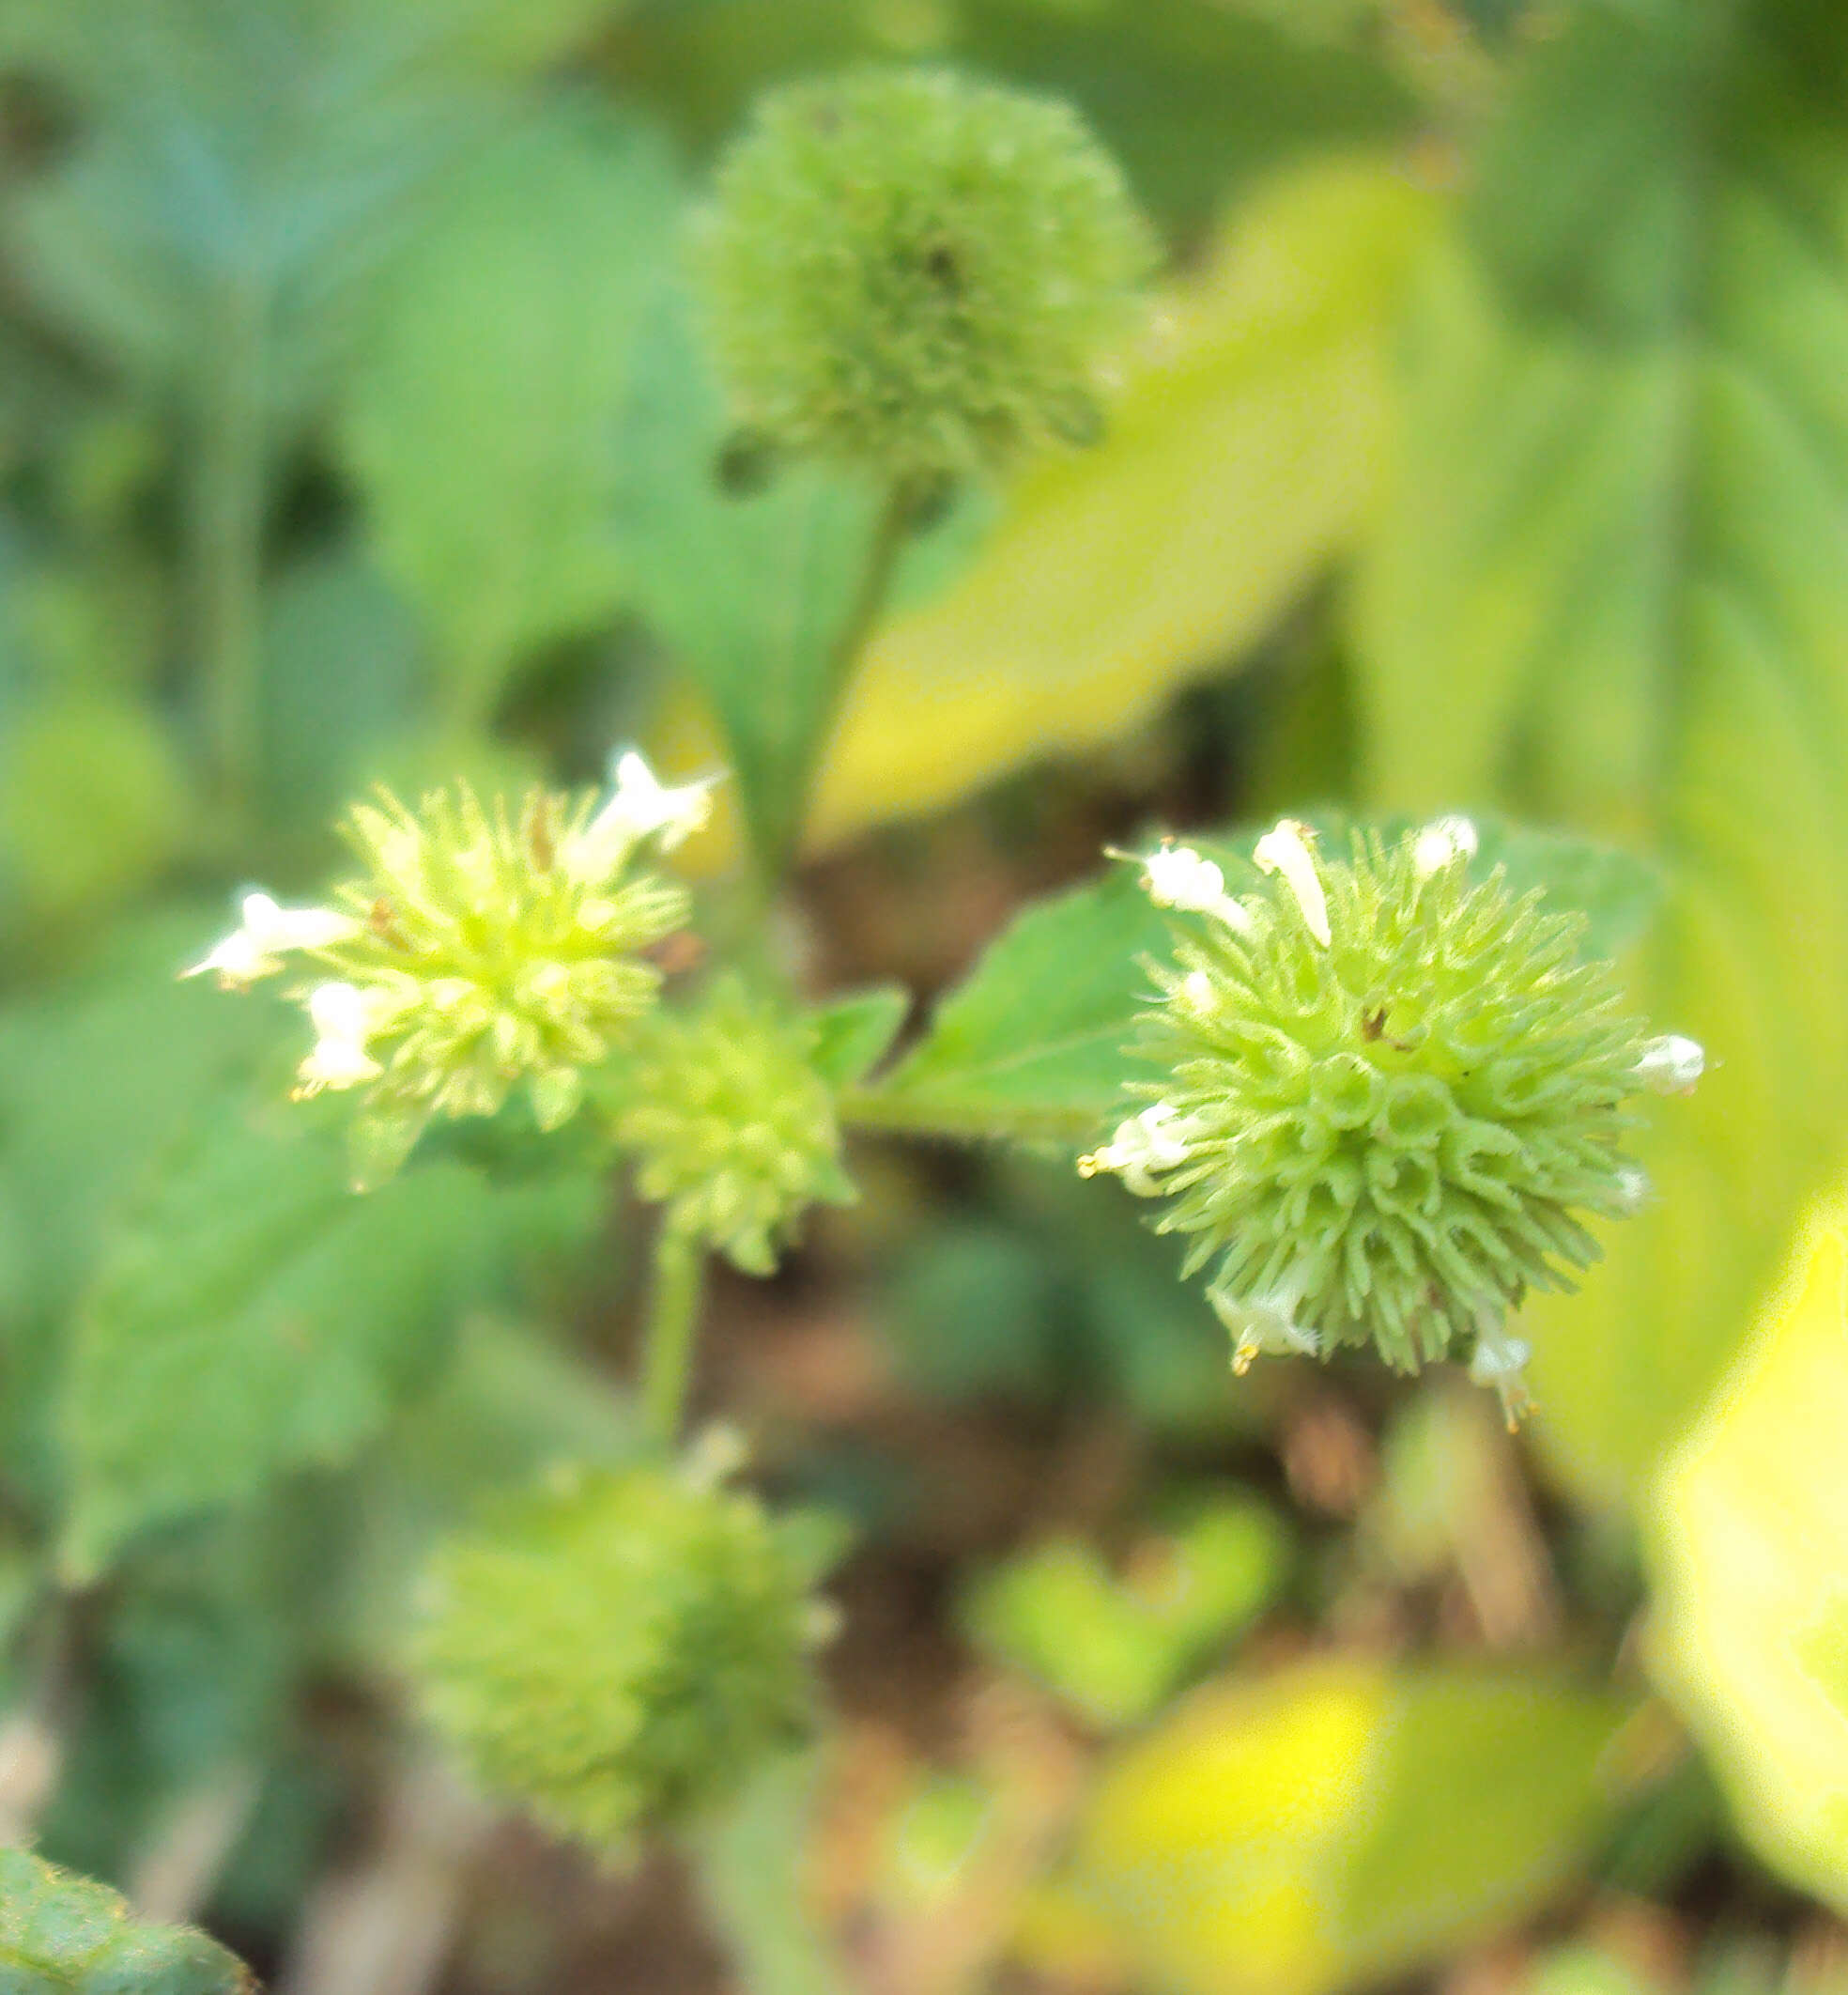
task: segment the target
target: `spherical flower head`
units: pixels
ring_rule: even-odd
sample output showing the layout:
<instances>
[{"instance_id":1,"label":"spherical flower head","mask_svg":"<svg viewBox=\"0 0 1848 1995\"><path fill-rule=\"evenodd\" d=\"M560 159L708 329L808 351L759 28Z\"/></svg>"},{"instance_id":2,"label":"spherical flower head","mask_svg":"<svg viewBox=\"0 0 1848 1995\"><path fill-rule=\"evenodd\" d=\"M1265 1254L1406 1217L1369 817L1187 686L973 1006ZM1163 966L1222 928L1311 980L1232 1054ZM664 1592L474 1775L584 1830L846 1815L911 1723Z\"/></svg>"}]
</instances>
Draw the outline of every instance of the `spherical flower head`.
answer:
<instances>
[{"instance_id":1,"label":"spherical flower head","mask_svg":"<svg viewBox=\"0 0 1848 1995\"><path fill-rule=\"evenodd\" d=\"M317 1037L299 1071L298 1095L362 1090L363 1111L353 1132L358 1177L365 1184L391 1175L432 1118L492 1115L522 1090L541 1128L558 1129L578 1110L588 1072L609 1060L656 998L662 972L641 953L684 924L690 906L685 891L651 871L651 861L705 821L708 784L664 787L633 753L619 760L608 799L531 790L516 815L500 798L485 806L466 784L428 794L414 812L387 792L353 810L343 828L364 870L336 889L333 907L284 908L261 893L244 898L242 925L184 975L211 971L237 988L304 958L323 974L297 989Z\"/></svg>"},{"instance_id":2,"label":"spherical flower head","mask_svg":"<svg viewBox=\"0 0 1848 1995\"><path fill-rule=\"evenodd\" d=\"M723 1254L749 1274L769 1275L809 1204L851 1202L855 1194L840 1165L840 1135L831 1091L811 1064L811 1028L729 978L717 982L697 1009L684 1013L658 1012L650 1019L620 1077L616 1137L637 1157L636 1181L642 1197L666 1206L665 1224Z\"/></svg>"},{"instance_id":3,"label":"spherical flower head","mask_svg":"<svg viewBox=\"0 0 1848 1995\"><path fill-rule=\"evenodd\" d=\"M801 1739L810 1727L815 1701L809 1656L826 1629L826 1609L808 1594L808 1574L797 1546L751 1496L673 1468L641 1466L567 1478L558 1487L511 1502L483 1526L447 1543L434 1562L415 1662L427 1709L488 1792L524 1806L554 1833L616 1853L639 1829L675 1826L725 1801L767 1755Z\"/></svg>"},{"instance_id":4,"label":"spherical flower head","mask_svg":"<svg viewBox=\"0 0 1848 1995\"><path fill-rule=\"evenodd\" d=\"M698 249L712 339L741 419L777 446L922 483L998 467L1050 440L1089 441L1098 429L1099 368L1105 347L1126 330L1155 252L1118 168L1068 106L934 70L874 69L778 90L762 101L752 126L722 163Z\"/></svg>"},{"instance_id":5,"label":"spherical flower head","mask_svg":"<svg viewBox=\"0 0 1848 1995\"><path fill-rule=\"evenodd\" d=\"M1517 897L1500 869L1473 881L1474 831L1453 818L1395 842L1356 833L1344 858L1319 852L1306 827L1286 820L1255 843L1253 890L1183 895L1168 891L1177 876L1198 882L1211 862L1165 847L1143 863L1150 897L1173 911L1174 958L1149 966L1163 1001L1145 1017L1142 1047L1164 1076L1135 1090L1153 1099L1079 1168L1116 1171L1133 1192L1165 1200L1157 1228L1189 1236L1188 1273L1212 1264L1209 1296L1233 1335L1238 1369L1262 1352L1318 1352L1370 1343L1400 1371L1454 1354L1500 1393L1512 1418L1525 1407L1525 1345L1505 1325L1530 1289L1563 1289L1600 1251L1583 1220L1634 1214L1647 1187L1622 1147L1641 1092L1690 1082L1701 1062L1692 1041L1653 1038L1625 1009L1613 967L1582 955L1583 917L1548 910L1539 892Z\"/></svg>"}]
</instances>

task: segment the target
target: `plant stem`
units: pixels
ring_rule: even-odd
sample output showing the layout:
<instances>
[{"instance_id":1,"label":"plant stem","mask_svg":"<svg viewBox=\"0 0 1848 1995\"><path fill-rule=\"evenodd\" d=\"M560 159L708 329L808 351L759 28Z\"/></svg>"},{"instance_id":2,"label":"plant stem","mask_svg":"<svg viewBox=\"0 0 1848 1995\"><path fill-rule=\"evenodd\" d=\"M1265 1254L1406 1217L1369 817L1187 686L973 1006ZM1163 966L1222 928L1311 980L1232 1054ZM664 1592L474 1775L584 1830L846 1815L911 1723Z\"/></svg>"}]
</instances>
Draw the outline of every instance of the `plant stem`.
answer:
<instances>
[{"instance_id":1,"label":"plant stem","mask_svg":"<svg viewBox=\"0 0 1848 1995\"><path fill-rule=\"evenodd\" d=\"M659 1446L670 1450L677 1444L689 1379L694 1338L703 1291L704 1259L702 1247L691 1237L664 1222L655 1238L652 1291L642 1360L641 1396L645 1431Z\"/></svg>"}]
</instances>

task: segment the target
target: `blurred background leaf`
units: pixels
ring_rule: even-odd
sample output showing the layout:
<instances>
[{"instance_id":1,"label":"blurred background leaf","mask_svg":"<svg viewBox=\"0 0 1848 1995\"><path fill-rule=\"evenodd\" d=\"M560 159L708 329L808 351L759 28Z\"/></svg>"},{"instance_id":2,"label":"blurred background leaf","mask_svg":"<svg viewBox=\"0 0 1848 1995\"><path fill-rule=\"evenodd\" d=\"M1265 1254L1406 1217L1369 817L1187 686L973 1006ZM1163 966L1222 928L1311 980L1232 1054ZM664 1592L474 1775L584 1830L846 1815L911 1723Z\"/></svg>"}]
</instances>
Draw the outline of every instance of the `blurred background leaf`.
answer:
<instances>
[{"instance_id":1,"label":"blurred background leaf","mask_svg":"<svg viewBox=\"0 0 1848 1995\"><path fill-rule=\"evenodd\" d=\"M1741 1828L1776 1870L1839 1909L1848 1907L1848 1492L1836 1467L1848 1408L1848 1214L1838 1191L1817 1208L1798 1234L1788 1268L1767 1296L1743 1351L1666 1465L1650 1518L1659 1601L1652 1645L1659 1675L1711 1753Z\"/></svg>"},{"instance_id":2,"label":"blurred background leaf","mask_svg":"<svg viewBox=\"0 0 1848 1995\"><path fill-rule=\"evenodd\" d=\"M1262 189L1234 213L1207 272L1167 301L1147 349L1128 356L1101 445L1044 461L1021 477L975 562L934 600L897 616L868 648L824 770L808 832L824 844L891 816L939 808L1039 757L1098 746L1153 715L1180 685L1224 669L1261 639L1353 536L1373 500L1389 403L1385 356L1408 265L1431 225L1432 206L1394 163L1366 160L1320 163Z\"/></svg>"},{"instance_id":3,"label":"blurred background leaf","mask_svg":"<svg viewBox=\"0 0 1848 1995\"><path fill-rule=\"evenodd\" d=\"M1848 766L1848 539L1839 492L1848 473L1848 411L1832 355L1848 332L1848 178L1834 133L1843 107L1840 16L1784 0L1740 15L1584 9L1524 80L1471 202L1467 231L1427 260L1408 335L1404 436L1356 606L1368 781L1376 803L1424 810L1486 797L1661 855L1670 890L1632 992L1652 1017L1702 1039L1716 1071L1642 1148L1659 1196L1576 1296L1532 1305L1540 1446L1582 1495L1606 1502L1635 1492L1716 1378L1798 1203L1839 1147L1848 1098L1848 888L1842 767Z\"/></svg>"}]
</instances>

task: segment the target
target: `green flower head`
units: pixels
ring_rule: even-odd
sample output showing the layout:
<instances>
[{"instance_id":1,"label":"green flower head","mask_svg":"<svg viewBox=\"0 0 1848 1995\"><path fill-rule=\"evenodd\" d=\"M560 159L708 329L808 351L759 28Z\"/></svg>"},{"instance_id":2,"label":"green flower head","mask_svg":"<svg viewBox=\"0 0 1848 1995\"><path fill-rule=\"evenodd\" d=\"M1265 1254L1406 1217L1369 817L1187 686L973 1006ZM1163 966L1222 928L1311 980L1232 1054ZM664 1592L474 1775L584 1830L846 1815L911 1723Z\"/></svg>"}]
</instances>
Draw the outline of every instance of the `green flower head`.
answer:
<instances>
[{"instance_id":1,"label":"green flower head","mask_svg":"<svg viewBox=\"0 0 1848 1995\"><path fill-rule=\"evenodd\" d=\"M1048 440L1090 441L1099 429L1098 370L1103 346L1121 333L1153 261L1153 242L1114 162L1068 106L933 70L873 69L774 92L721 166L699 250L712 338L741 419L776 446L921 483L996 467Z\"/></svg>"},{"instance_id":2,"label":"green flower head","mask_svg":"<svg viewBox=\"0 0 1848 1995\"><path fill-rule=\"evenodd\" d=\"M335 889L332 907L284 908L262 893L245 897L242 924L187 974L213 971L230 988L279 972L299 953L324 974L300 990L317 1040L300 1070L299 1094L360 1090L365 1107L354 1141L362 1182L391 1175L432 1117L492 1116L521 1087L542 1129L557 1129L578 1111L588 1070L601 1064L654 1001L661 972L639 953L683 925L690 907L685 892L647 869L646 860L704 822L707 786L663 789L638 755L619 761L613 793L605 803L532 790L516 817L500 799L485 807L466 785L432 793L412 812L389 794L352 812L344 828L365 870Z\"/></svg>"},{"instance_id":3,"label":"green flower head","mask_svg":"<svg viewBox=\"0 0 1848 1995\"><path fill-rule=\"evenodd\" d=\"M1582 1220L1633 1214L1647 1185L1622 1148L1640 1092L1685 1090L1701 1073L1702 1049L1684 1038L1653 1039L1625 1009L1613 968L1582 956L1583 917L1548 911L1539 893L1516 896L1500 870L1472 881L1475 833L1465 819L1446 819L1392 843L1356 833L1345 858L1318 856L1306 828L1286 820L1255 844L1260 889L1235 896L1218 865L1195 852L1166 845L1143 860L1145 889L1177 919L1174 960L1151 966L1162 1002L1145 1017L1143 1048L1167 1077L1136 1090L1150 1102L1079 1168L1117 1173L1132 1192L1166 1200L1157 1228L1190 1236L1186 1273L1213 1264L1209 1298L1233 1335L1238 1370L1262 1351L1318 1352L1368 1343L1404 1372L1455 1353L1517 1415L1527 1403L1522 1375L1529 1351L1505 1324L1529 1290L1560 1290L1600 1251Z\"/></svg>"},{"instance_id":4,"label":"green flower head","mask_svg":"<svg viewBox=\"0 0 1848 1995\"><path fill-rule=\"evenodd\" d=\"M638 1829L676 1825L725 1801L767 1755L808 1733L816 1703L809 1658L830 1627L829 1610L808 1594L809 1573L797 1543L747 1493L714 1485L710 1476L651 1466L581 1476L509 1504L499 1517L443 1547L433 1567L415 1663L428 1710L488 1792L526 1806L548 1829L606 1851L618 1851Z\"/></svg>"},{"instance_id":5,"label":"green flower head","mask_svg":"<svg viewBox=\"0 0 1848 1995\"><path fill-rule=\"evenodd\" d=\"M840 1164L840 1136L831 1091L810 1063L812 1028L729 978L718 981L695 1011L656 1013L648 1022L618 1083L617 1138L637 1156L637 1185L643 1197L666 1206L666 1224L724 1254L747 1273L768 1275L811 1203L850 1203L855 1193Z\"/></svg>"}]
</instances>

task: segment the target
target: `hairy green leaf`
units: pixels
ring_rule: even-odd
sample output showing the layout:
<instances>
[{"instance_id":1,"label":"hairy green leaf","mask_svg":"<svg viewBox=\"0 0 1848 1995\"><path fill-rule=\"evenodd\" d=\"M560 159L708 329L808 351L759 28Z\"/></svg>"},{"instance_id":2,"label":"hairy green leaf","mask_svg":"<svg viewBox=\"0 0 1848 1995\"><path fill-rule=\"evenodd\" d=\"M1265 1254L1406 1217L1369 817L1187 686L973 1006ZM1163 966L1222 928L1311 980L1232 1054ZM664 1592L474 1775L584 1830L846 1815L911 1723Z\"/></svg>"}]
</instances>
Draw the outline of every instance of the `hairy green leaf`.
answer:
<instances>
[{"instance_id":1,"label":"hairy green leaf","mask_svg":"<svg viewBox=\"0 0 1848 1995\"><path fill-rule=\"evenodd\" d=\"M181 1928L134 1925L123 1898L104 1886L54 1868L23 1849L0 1850L0 1965L7 1995L250 1995L254 1986L245 1969L230 1955L203 1934Z\"/></svg>"},{"instance_id":2,"label":"hairy green leaf","mask_svg":"<svg viewBox=\"0 0 1848 1995\"><path fill-rule=\"evenodd\" d=\"M62 1413L76 1481L62 1558L73 1576L92 1577L130 1536L158 1522L254 1496L286 1469L344 1463L437 1366L459 1313L500 1276L518 1224L531 1216L459 1166L433 1162L363 1197L351 1192L338 1144L230 1118L190 1139L117 1236L82 1307Z\"/></svg>"},{"instance_id":3,"label":"hairy green leaf","mask_svg":"<svg viewBox=\"0 0 1848 1995\"><path fill-rule=\"evenodd\" d=\"M1403 464L1357 606L1371 788L1377 801L1420 810L1495 796L1529 816L1574 824L1660 857L1668 892L1632 985L1640 1009L1705 1044L1714 1067L1694 1100L1665 1106L1642 1152L1660 1197L1611 1246L1580 1297L1534 1303L1538 1440L1583 1492L1607 1500L1633 1492L1712 1384L1801 1199L1839 1145L1848 1107L1848 399L1835 357L1848 337L1847 18L1814 0L1777 0L1757 9L1582 9L1523 84L1470 213L1468 239L1446 245L1424 273L1409 331Z\"/></svg>"}]
</instances>

